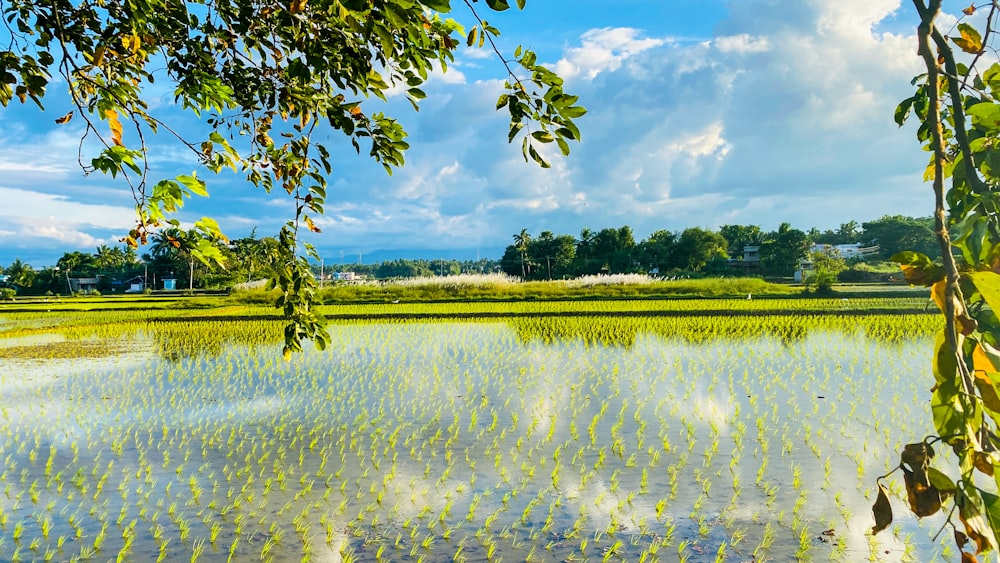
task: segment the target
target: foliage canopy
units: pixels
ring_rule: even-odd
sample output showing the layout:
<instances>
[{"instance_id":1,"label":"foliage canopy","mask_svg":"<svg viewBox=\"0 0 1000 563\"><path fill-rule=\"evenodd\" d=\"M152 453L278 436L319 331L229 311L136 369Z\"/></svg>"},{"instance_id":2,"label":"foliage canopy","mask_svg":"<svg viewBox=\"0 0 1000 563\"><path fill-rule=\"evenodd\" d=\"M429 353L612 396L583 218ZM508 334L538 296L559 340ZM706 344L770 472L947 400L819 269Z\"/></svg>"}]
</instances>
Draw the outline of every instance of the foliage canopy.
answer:
<instances>
[{"instance_id":1,"label":"foliage canopy","mask_svg":"<svg viewBox=\"0 0 1000 563\"><path fill-rule=\"evenodd\" d=\"M150 178L149 136L158 133L174 136L203 169L215 174L228 168L263 190L281 189L294 199L294 214L278 237L278 269L272 283L284 293L277 303L291 320L286 337L285 355L300 348L300 338L312 338L321 347L326 343L321 319L311 307L315 288L297 233L300 227L319 232L313 217L323 213L328 176L332 173L329 148L316 132L339 130L358 153L364 151L390 173L404 162L407 134L396 119L367 107L370 98L384 100L400 87L415 108L425 94L420 88L437 68L446 69L461 44L492 48L499 31L476 13L476 0L463 0L473 24L468 30L449 16L451 0L292 0L287 3L261 3L251 0L0 0L8 35L0 51L0 104L31 101L40 107L56 75L66 84L75 107L55 121L64 124L75 118L84 122L84 137L97 141L97 153L79 161L87 172L102 172L127 182L133 194L138 222L123 240L133 246L146 243L153 229L180 223L170 216L190 197L208 195L207 183L194 172L172 178ZM539 64L533 51L517 47L512 59L500 58L509 76L496 107L510 112L509 140L521 139L524 158L548 166L538 145L551 143L568 155L568 141L580 139L574 119L586 113L574 97L563 92L561 78ZM210 126L204 138L188 138L175 131L143 97L144 88L164 80L173 87L174 104L199 116ZM215 221L205 217L195 224L189 252L201 261L224 260L214 241L224 237ZM508 0L484 0L491 11L509 10Z\"/></svg>"}]
</instances>

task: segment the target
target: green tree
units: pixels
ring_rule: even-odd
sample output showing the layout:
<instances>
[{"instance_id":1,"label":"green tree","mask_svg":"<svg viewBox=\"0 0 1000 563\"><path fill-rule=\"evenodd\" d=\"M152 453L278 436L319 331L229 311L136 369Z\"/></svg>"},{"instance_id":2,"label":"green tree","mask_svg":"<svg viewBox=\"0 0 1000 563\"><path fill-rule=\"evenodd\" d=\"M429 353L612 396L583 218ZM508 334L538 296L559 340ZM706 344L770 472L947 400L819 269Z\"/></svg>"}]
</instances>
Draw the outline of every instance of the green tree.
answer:
<instances>
[{"instance_id":1,"label":"green tree","mask_svg":"<svg viewBox=\"0 0 1000 563\"><path fill-rule=\"evenodd\" d=\"M434 275L428 264L424 262L411 260L399 259L400 260L385 261L381 263L376 271L376 276L381 279L394 278L405 278L428 277Z\"/></svg>"},{"instance_id":2,"label":"green tree","mask_svg":"<svg viewBox=\"0 0 1000 563\"><path fill-rule=\"evenodd\" d=\"M599 264L597 272L616 273L624 273L632 271L635 267L636 251L636 245L631 227L626 225L617 229L611 228L605 228L594 235L592 246L594 256Z\"/></svg>"},{"instance_id":3,"label":"green tree","mask_svg":"<svg viewBox=\"0 0 1000 563\"><path fill-rule=\"evenodd\" d=\"M99 245L95 254L95 267L102 270L108 270L118 266L118 260L112 248L106 245Z\"/></svg>"},{"instance_id":4,"label":"green tree","mask_svg":"<svg viewBox=\"0 0 1000 563\"><path fill-rule=\"evenodd\" d=\"M899 215L886 215L876 220L863 223L863 233L860 235L865 244L879 244L879 258L886 260L897 253L907 250L919 252L926 254L933 254L939 251L938 242L934 233L934 219L930 217L920 218L915 218Z\"/></svg>"},{"instance_id":5,"label":"green tree","mask_svg":"<svg viewBox=\"0 0 1000 563\"><path fill-rule=\"evenodd\" d=\"M543 231L538 237L529 244L528 253L531 262L537 265L535 269L535 279L558 279L571 274L571 266L576 254L576 241L572 236L566 235L555 236L551 231Z\"/></svg>"},{"instance_id":6,"label":"green tree","mask_svg":"<svg viewBox=\"0 0 1000 563\"><path fill-rule=\"evenodd\" d=\"M66 253L57 260L56 267L66 276L75 277L92 276L96 271L96 266L94 256L90 254L78 251L74 251Z\"/></svg>"},{"instance_id":7,"label":"green tree","mask_svg":"<svg viewBox=\"0 0 1000 563\"><path fill-rule=\"evenodd\" d=\"M675 247L677 243L677 236L672 232L665 230L657 230L639 244L639 254L641 258L642 265L649 270L656 270L662 275L676 266L673 260L675 253Z\"/></svg>"},{"instance_id":8,"label":"green tree","mask_svg":"<svg viewBox=\"0 0 1000 563\"><path fill-rule=\"evenodd\" d=\"M720 229L719 233L728 243L727 251L730 257L739 260L743 258L744 246L759 246L764 242L765 236L760 227L756 225L723 225Z\"/></svg>"},{"instance_id":9,"label":"green tree","mask_svg":"<svg viewBox=\"0 0 1000 563\"><path fill-rule=\"evenodd\" d=\"M248 237L232 240L229 247L233 255L233 260L226 260L230 270L240 274L240 281L251 281L256 278L273 275L273 263L276 252L277 240L271 237L257 238L255 229Z\"/></svg>"},{"instance_id":10,"label":"green tree","mask_svg":"<svg viewBox=\"0 0 1000 563\"><path fill-rule=\"evenodd\" d=\"M728 241L720 234L712 231L695 227L685 229L678 238L673 250L676 257L673 261L684 269L698 271L711 261L727 258Z\"/></svg>"},{"instance_id":11,"label":"green tree","mask_svg":"<svg viewBox=\"0 0 1000 563\"><path fill-rule=\"evenodd\" d=\"M590 275L598 273L603 265L594 255L595 250L594 246L595 234L591 228L583 228L580 233L580 237L577 241L576 246L576 257L574 261L574 273L578 275Z\"/></svg>"},{"instance_id":12,"label":"green tree","mask_svg":"<svg viewBox=\"0 0 1000 563\"><path fill-rule=\"evenodd\" d=\"M776 232L770 233L760 247L760 259L762 268L773 275L790 276L794 273L801 261L808 256L808 240L806 234L802 231L791 227L789 223L782 223Z\"/></svg>"},{"instance_id":13,"label":"green tree","mask_svg":"<svg viewBox=\"0 0 1000 563\"><path fill-rule=\"evenodd\" d=\"M286 332L285 356L300 348L301 338L314 338L321 348L328 340L313 302L317 287L307 258L319 256L299 239L299 229L318 230L312 218L323 212L330 165L330 130L338 130L358 153L363 150L390 172L403 164L406 133L398 121L367 102L372 99L385 100L390 91L401 86L414 107L426 95L421 88L436 67L447 68L461 44L495 47L494 39L500 32L479 17L472 2L465 2L472 25L465 28L453 18L450 0L390 0L319 2L303 0L266 4L248 0L137 0L69 1L12 0L0 2L9 38L0 49L0 104L31 101L41 107L53 78L68 88L74 107L56 122L83 121L84 135L97 141L96 153L80 156L86 170L106 173L126 181L137 203L137 222L125 239L131 245L145 244L152 232L165 225L180 226L171 216L191 196L208 194L206 179L193 173L172 178L149 178L149 140L157 131L173 136L210 174L230 169L256 188L284 190L295 202L293 215L277 237L279 265L272 285L283 293L276 304L292 322ZM499 59L508 76L496 107L510 113L510 140L520 139L524 158L548 167L537 145L553 142L564 155L580 133L573 120L585 113L575 97L564 93L560 77L538 63L534 52L518 47L511 56ZM145 89L154 83L170 85L176 105L204 118L210 130L201 138L182 138L165 121L159 104L146 104ZM214 241L222 236L216 221L205 217L193 226L204 235L189 251L205 263L224 259ZM508 0L484 0L490 10L509 10Z\"/></svg>"},{"instance_id":14,"label":"green tree","mask_svg":"<svg viewBox=\"0 0 1000 563\"><path fill-rule=\"evenodd\" d=\"M833 289L833 285L837 280L838 274L847 269L846 261L842 258L837 250L832 249L828 251L817 251L810 254L809 258L812 264L812 272L804 281L806 287L814 289L819 293L831 293Z\"/></svg>"},{"instance_id":15,"label":"green tree","mask_svg":"<svg viewBox=\"0 0 1000 563\"><path fill-rule=\"evenodd\" d=\"M528 259L528 249L532 239L531 234L525 229L523 227L520 233L513 235L514 243L514 249L518 252L520 259L521 277L525 279L531 270L531 265Z\"/></svg>"},{"instance_id":16,"label":"green tree","mask_svg":"<svg viewBox=\"0 0 1000 563\"><path fill-rule=\"evenodd\" d=\"M842 223L838 228L836 232L840 239L839 241L832 244L848 244L858 242L857 239L861 233L860 226L856 221L852 220L846 223Z\"/></svg>"},{"instance_id":17,"label":"green tree","mask_svg":"<svg viewBox=\"0 0 1000 563\"><path fill-rule=\"evenodd\" d=\"M36 273L32 267L28 264L23 262L19 259L15 259L11 264L6 267L3 271L7 277L7 284L14 286L20 290L30 288L36 277Z\"/></svg>"}]
</instances>

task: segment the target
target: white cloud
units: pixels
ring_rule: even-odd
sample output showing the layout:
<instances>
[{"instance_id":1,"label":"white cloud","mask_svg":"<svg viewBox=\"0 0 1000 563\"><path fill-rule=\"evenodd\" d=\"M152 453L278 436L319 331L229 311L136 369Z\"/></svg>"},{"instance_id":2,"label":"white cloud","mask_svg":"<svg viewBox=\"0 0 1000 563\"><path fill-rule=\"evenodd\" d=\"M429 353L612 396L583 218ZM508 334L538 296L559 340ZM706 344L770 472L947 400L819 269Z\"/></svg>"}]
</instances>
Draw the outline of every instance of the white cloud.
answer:
<instances>
[{"instance_id":1,"label":"white cloud","mask_svg":"<svg viewBox=\"0 0 1000 563\"><path fill-rule=\"evenodd\" d=\"M94 227L88 224L62 221L51 217L27 219L0 215L0 247L8 247L20 249L29 249L33 252L48 250L54 251L57 255L67 251L84 249L91 250L103 244L114 245L119 243L119 236L98 236L89 231Z\"/></svg>"},{"instance_id":2,"label":"white cloud","mask_svg":"<svg viewBox=\"0 0 1000 563\"><path fill-rule=\"evenodd\" d=\"M66 196L30 190L0 187L0 200L4 201L4 205L0 212L0 217L27 223L31 221L40 220L69 225L89 225L102 228L117 229L127 228L135 219L135 210L130 208L106 205L82 203L72 200Z\"/></svg>"},{"instance_id":3,"label":"white cloud","mask_svg":"<svg viewBox=\"0 0 1000 563\"><path fill-rule=\"evenodd\" d=\"M389 177L368 156L364 143L359 157L349 148L336 153L319 243L363 250L382 248L504 246L520 228L578 234L580 229L631 225L639 238L657 230L751 222L770 230L785 220L800 228L828 228L852 219L862 222L886 213L929 214L930 196L919 177L927 159L908 128L900 131L892 121L892 108L911 93L910 79L921 71L912 30L917 21L895 0L729 0L728 17L715 23L715 36L688 40L664 32L653 35L638 8L630 27L595 27L564 44L564 38L534 38L541 60L551 60L590 114L578 121L584 139L567 159L552 155L553 169L543 170L522 160L519 146L506 144L507 114L493 109L504 79L482 80L476 62L493 56L492 50L463 49L448 73L433 72L418 114L398 95L384 110L399 118L411 135L406 167ZM0 191L5 203L0 231L23 232L11 217L54 218L97 239L107 236L86 226L130 225L128 190L87 179L85 188L75 183L77 130L54 127L49 119L35 132L6 118L0 124L0 172L5 187L21 193ZM211 201L192 200L188 205L191 215L228 213L220 222L238 229L260 224L259 235L268 235L294 212L285 194L248 193L240 179L213 188ZM154 156L160 166L184 164L177 150ZM344 143L338 131L323 139L336 149ZM587 30L580 19L570 23Z\"/></svg>"},{"instance_id":4,"label":"white cloud","mask_svg":"<svg viewBox=\"0 0 1000 563\"><path fill-rule=\"evenodd\" d=\"M565 78L580 76L590 80L603 71L619 69L623 61L639 53L664 44L668 40L651 38L639 38L640 33L638 29L630 28L604 28L587 31L581 38L582 46L569 48L562 59L555 66L555 70Z\"/></svg>"},{"instance_id":5,"label":"white cloud","mask_svg":"<svg viewBox=\"0 0 1000 563\"><path fill-rule=\"evenodd\" d=\"M767 51L769 48L769 43L767 38L755 37L745 33L736 35L718 37L712 43L721 53L753 53Z\"/></svg>"}]
</instances>

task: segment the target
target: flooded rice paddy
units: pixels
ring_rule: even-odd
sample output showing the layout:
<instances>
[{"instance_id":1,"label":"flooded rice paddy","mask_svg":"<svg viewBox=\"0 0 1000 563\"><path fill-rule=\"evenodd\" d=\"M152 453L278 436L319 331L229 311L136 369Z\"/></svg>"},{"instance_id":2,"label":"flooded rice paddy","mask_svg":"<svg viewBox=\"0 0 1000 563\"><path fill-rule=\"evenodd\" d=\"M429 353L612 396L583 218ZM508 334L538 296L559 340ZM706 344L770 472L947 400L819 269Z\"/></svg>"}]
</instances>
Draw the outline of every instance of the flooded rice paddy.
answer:
<instances>
[{"instance_id":1,"label":"flooded rice paddy","mask_svg":"<svg viewBox=\"0 0 1000 563\"><path fill-rule=\"evenodd\" d=\"M287 362L280 360L279 322L156 323L13 332L0 343L0 560L403 561L629 561L948 560L950 539L933 540L943 520L907 516L901 482L890 478L897 523L879 536L870 536L876 478L896 465L902 445L930 434L928 357L938 316L896 315L821 320L781 316L748 318L531 318L469 322L344 323L331 325L332 345L324 352L309 350Z\"/></svg>"}]
</instances>

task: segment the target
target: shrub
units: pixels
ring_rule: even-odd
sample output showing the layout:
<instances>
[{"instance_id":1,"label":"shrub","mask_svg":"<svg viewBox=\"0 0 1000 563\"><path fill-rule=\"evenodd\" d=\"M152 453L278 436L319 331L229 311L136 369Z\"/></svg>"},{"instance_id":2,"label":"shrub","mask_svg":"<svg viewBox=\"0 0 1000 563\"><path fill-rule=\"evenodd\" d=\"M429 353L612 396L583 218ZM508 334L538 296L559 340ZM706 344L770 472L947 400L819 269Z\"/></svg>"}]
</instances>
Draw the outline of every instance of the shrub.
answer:
<instances>
[{"instance_id":1,"label":"shrub","mask_svg":"<svg viewBox=\"0 0 1000 563\"><path fill-rule=\"evenodd\" d=\"M0 288L0 300L7 301L14 300L17 292L12 288Z\"/></svg>"}]
</instances>

